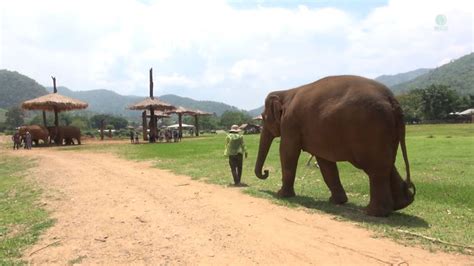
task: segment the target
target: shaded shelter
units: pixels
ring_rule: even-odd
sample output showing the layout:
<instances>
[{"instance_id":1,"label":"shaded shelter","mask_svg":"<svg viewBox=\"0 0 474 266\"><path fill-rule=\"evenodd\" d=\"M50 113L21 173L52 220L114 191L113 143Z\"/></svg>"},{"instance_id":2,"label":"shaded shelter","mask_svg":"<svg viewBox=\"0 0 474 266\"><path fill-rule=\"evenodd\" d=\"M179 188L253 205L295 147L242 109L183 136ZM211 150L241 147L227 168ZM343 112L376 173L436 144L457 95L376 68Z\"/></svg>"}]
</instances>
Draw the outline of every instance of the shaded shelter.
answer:
<instances>
[{"instance_id":1,"label":"shaded shelter","mask_svg":"<svg viewBox=\"0 0 474 266\"><path fill-rule=\"evenodd\" d=\"M46 123L46 119L44 111L53 111L55 116L54 122L56 129L56 136L58 136L57 132L58 132L59 121L58 120L58 113L64 111L83 109L87 108L88 104L85 102L65 96L61 95L57 93L56 82L56 78L52 76L53 82L53 86L54 90L53 93L49 94L33 99L26 101L22 103L22 108L29 110L42 110L45 127L47 127Z\"/></svg>"},{"instance_id":2,"label":"shaded shelter","mask_svg":"<svg viewBox=\"0 0 474 266\"><path fill-rule=\"evenodd\" d=\"M193 115L195 119L195 130L196 128L195 136L199 136L199 116L208 116L213 114L211 113L206 112L199 110L194 110L194 114Z\"/></svg>"},{"instance_id":3,"label":"shaded shelter","mask_svg":"<svg viewBox=\"0 0 474 266\"><path fill-rule=\"evenodd\" d=\"M182 116L187 114L188 115L194 115L196 112L192 110L187 109L181 106L177 106L179 107L174 110L166 112L169 114L171 114L173 113L178 115L179 134L181 136L183 136L182 131L183 126L182 121Z\"/></svg>"},{"instance_id":4,"label":"shaded shelter","mask_svg":"<svg viewBox=\"0 0 474 266\"><path fill-rule=\"evenodd\" d=\"M167 111L176 109L176 107L172 105L162 101L157 98L153 97L153 80L152 67L149 73L149 81L150 97L145 98L143 101L137 103L130 106L129 107L130 110L150 110L150 137L152 142L154 142L157 136L157 128L155 111ZM143 132L144 140L148 140L147 137L147 125L146 121L147 117L145 112L142 113L143 125Z\"/></svg>"}]
</instances>

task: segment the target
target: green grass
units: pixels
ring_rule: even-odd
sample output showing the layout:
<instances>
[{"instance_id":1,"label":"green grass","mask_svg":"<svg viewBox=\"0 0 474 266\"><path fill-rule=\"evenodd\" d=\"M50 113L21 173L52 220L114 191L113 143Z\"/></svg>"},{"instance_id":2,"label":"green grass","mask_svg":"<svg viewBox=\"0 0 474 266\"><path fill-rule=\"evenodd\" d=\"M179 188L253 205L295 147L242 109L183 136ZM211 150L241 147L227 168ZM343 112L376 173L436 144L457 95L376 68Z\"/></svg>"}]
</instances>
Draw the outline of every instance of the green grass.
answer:
<instances>
[{"instance_id":1,"label":"green grass","mask_svg":"<svg viewBox=\"0 0 474 266\"><path fill-rule=\"evenodd\" d=\"M4 153L0 158L0 265L21 264L22 251L28 246L36 242L41 232L52 225L53 221L48 217L48 213L37 205L37 201L41 191L29 182L25 180L24 171L34 166L34 162L23 161L22 158L7 156Z\"/></svg>"},{"instance_id":2,"label":"green grass","mask_svg":"<svg viewBox=\"0 0 474 266\"><path fill-rule=\"evenodd\" d=\"M393 213L389 218L377 218L366 216L363 212L363 208L368 202L368 179L365 174L348 163L338 163L341 179L349 198L349 203L342 206L336 206L328 203L329 192L318 169L313 166L306 166L309 155L303 152L300 158L295 185L295 190L298 196L291 199L277 199L274 194L281 186L281 170L278 153L279 139L275 140L267 158L264 169L270 169L270 176L266 181L259 180L252 174L258 148L259 135L245 136L245 140L249 150L249 158L244 161L243 182L250 186L243 191L254 196L266 198L276 203L292 207L304 207L309 211L333 214L335 219L353 221L362 226L378 232L380 236L387 236L407 244L421 244L428 248L463 252L472 255L473 249L453 246L431 241L398 231L403 230L463 246L473 246L474 238L474 192L474 124L459 124L455 125L420 125L407 127L407 147L412 179L418 189L415 202L406 209ZM151 160L158 167L216 184L227 185L232 182L227 160L223 155L225 135L186 139L181 143L145 145L113 145L72 147L71 150L86 149L98 151L116 152L129 159L136 160ZM406 175L400 151L396 166L402 176Z\"/></svg>"}]
</instances>

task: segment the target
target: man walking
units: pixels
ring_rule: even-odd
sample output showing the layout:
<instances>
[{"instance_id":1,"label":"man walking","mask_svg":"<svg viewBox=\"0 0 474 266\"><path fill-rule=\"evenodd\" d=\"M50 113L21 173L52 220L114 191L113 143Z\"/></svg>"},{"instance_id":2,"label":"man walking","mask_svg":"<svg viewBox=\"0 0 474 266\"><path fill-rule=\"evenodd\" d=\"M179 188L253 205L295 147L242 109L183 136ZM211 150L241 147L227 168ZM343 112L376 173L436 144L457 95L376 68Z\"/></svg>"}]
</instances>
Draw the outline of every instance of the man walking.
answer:
<instances>
[{"instance_id":1,"label":"man walking","mask_svg":"<svg viewBox=\"0 0 474 266\"><path fill-rule=\"evenodd\" d=\"M232 125L232 126L226 138L226 142L224 155L229 157L229 164L234 181L234 185L237 186L241 185L241 181L243 160L243 154L247 159L247 153L243 138L243 135L239 134L240 130L237 125Z\"/></svg>"}]
</instances>

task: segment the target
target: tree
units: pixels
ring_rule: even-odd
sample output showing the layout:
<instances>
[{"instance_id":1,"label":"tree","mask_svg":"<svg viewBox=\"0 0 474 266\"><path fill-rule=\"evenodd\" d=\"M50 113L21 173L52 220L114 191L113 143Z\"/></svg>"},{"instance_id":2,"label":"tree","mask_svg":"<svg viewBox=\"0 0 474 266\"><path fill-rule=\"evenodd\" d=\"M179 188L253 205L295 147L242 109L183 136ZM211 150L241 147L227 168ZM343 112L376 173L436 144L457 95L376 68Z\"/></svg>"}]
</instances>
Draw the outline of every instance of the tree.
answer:
<instances>
[{"instance_id":1,"label":"tree","mask_svg":"<svg viewBox=\"0 0 474 266\"><path fill-rule=\"evenodd\" d=\"M113 125L114 129L122 129L128 126L128 122L125 118L106 114L97 114L99 115L95 115L90 118L90 123L92 127L96 128L100 128L101 126L101 121L105 121L103 122L108 125Z\"/></svg>"},{"instance_id":2,"label":"tree","mask_svg":"<svg viewBox=\"0 0 474 266\"><path fill-rule=\"evenodd\" d=\"M225 111L222 115L220 121L220 125L225 128L228 129L233 125L240 125L244 123L249 123L252 119L248 114L238 111Z\"/></svg>"},{"instance_id":3,"label":"tree","mask_svg":"<svg viewBox=\"0 0 474 266\"><path fill-rule=\"evenodd\" d=\"M205 130L214 130L218 128L219 120L219 118L214 115L210 116L200 116L199 119L199 125L200 129ZM183 120L183 123L187 124L194 125L195 119L193 116L185 116Z\"/></svg>"},{"instance_id":4,"label":"tree","mask_svg":"<svg viewBox=\"0 0 474 266\"><path fill-rule=\"evenodd\" d=\"M460 97L456 91L450 89L446 86L442 85L436 85L434 84L420 91L420 98L421 110L423 114L423 118L426 120L446 119L450 113L456 111L460 102Z\"/></svg>"},{"instance_id":5,"label":"tree","mask_svg":"<svg viewBox=\"0 0 474 266\"><path fill-rule=\"evenodd\" d=\"M14 107L9 108L5 115L6 118L5 123L7 127L12 129L20 126L24 124L24 114L23 110L19 107L18 106L14 106Z\"/></svg>"},{"instance_id":6,"label":"tree","mask_svg":"<svg viewBox=\"0 0 474 266\"><path fill-rule=\"evenodd\" d=\"M397 96L397 100L398 100L400 104L404 114L404 118L405 122L414 123L412 122L417 122L421 121L422 117L421 102L421 90L415 89L417 90L411 90L410 92Z\"/></svg>"}]
</instances>

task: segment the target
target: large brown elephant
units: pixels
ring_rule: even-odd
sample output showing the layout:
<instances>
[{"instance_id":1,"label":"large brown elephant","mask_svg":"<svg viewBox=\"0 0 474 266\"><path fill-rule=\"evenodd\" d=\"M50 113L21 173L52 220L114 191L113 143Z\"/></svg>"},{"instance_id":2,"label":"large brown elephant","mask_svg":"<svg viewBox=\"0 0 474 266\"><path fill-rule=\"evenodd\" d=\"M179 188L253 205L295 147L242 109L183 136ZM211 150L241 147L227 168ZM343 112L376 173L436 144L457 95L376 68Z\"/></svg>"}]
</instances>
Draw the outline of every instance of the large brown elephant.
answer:
<instances>
[{"instance_id":1,"label":"large brown elephant","mask_svg":"<svg viewBox=\"0 0 474 266\"><path fill-rule=\"evenodd\" d=\"M52 126L53 127L48 127L49 134L50 136L50 140L53 141L58 145L62 145L64 143L67 145L74 144L74 138L80 146L81 142L81 132L79 128L78 127L70 126L59 126L58 129L58 134L56 131L56 127Z\"/></svg>"},{"instance_id":2,"label":"large brown elephant","mask_svg":"<svg viewBox=\"0 0 474 266\"><path fill-rule=\"evenodd\" d=\"M334 76L321 79L313 83L292 89L270 93L265 100L265 108L262 114L263 126L255 169L255 175L261 179L268 178L268 170L261 171L273 139L280 136L280 158L282 170L282 186L277 195L283 197L295 196L294 183L298 160L301 150L308 152L316 157L324 180L331 192L330 202L343 205L348 199L340 180L336 162L347 161L363 171L369 176L370 186L370 201L366 209L367 214L375 216L388 216L392 211L404 208L414 201L415 187L411 181L405 142L405 128L402 109L390 90L376 81L356 76ZM396 156L399 142L401 147L407 174L407 181L402 180L395 166Z\"/></svg>"},{"instance_id":3,"label":"large brown elephant","mask_svg":"<svg viewBox=\"0 0 474 266\"><path fill-rule=\"evenodd\" d=\"M24 138L27 131L31 134L32 140L32 142L34 142L36 146L39 144L39 140L42 140L44 144L48 144L48 138L49 134L48 129L43 126L39 125L29 125L27 126L22 126L18 129L21 137Z\"/></svg>"}]
</instances>

